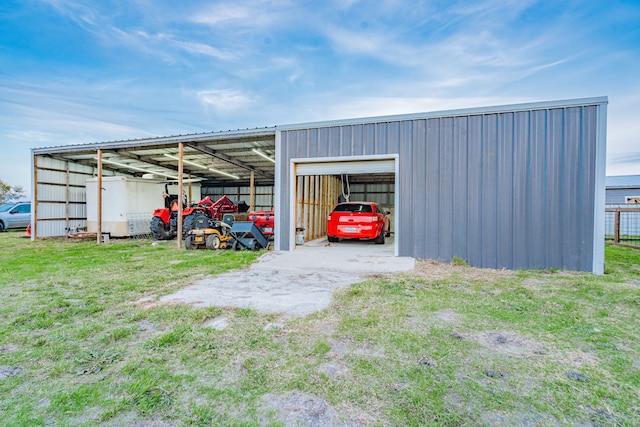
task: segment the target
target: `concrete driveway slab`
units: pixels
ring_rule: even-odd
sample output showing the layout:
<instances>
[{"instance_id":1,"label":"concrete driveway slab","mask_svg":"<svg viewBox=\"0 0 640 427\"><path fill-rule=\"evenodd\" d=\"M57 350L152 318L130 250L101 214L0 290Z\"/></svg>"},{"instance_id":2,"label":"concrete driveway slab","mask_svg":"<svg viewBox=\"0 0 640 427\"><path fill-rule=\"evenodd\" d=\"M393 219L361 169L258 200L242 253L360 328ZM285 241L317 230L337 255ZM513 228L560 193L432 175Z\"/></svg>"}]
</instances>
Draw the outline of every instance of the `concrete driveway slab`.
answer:
<instances>
[{"instance_id":1,"label":"concrete driveway slab","mask_svg":"<svg viewBox=\"0 0 640 427\"><path fill-rule=\"evenodd\" d=\"M367 276L374 274L396 273L413 270L416 261L411 257L393 257L393 239L387 239L386 245L376 245L371 242L348 241L329 244L325 238L299 246L293 251L267 252L247 269L225 273L200 280L192 285L160 299L160 303L180 303L198 306L227 306L252 309L265 313L280 313L292 316L304 316L324 309L330 305L334 291L365 280Z\"/></svg>"}]
</instances>

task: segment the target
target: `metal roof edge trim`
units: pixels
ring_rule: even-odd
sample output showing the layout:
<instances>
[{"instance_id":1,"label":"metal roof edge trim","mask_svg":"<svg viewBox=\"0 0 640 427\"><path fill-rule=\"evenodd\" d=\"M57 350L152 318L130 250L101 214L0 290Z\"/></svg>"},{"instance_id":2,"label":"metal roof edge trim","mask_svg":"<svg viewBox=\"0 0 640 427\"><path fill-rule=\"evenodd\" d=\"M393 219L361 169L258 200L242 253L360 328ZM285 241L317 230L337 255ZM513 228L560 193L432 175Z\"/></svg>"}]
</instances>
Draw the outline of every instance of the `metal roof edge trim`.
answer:
<instances>
[{"instance_id":1,"label":"metal roof edge trim","mask_svg":"<svg viewBox=\"0 0 640 427\"><path fill-rule=\"evenodd\" d=\"M398 121L472 115L525 111L554 108L565 108L589 105L604 105L608 104L608 96L601 96L599 97L581 98L561 100L536 102L471 108L447 110L428 112L358 118L302 123L276 126L278 131L287 131L311 128L340 126L345 125L367 124L381 122L394 122Z\"/></svg>"},{"instance_id":2,"label":"metal roof edge trim","mask_svg":"<svg viewBox=\"0 0 640 427\"><path fill-rule=\"evenodd\" d=\"M147 138L131 140L98 142L83 144L77 144L37 148L31 149L33 155L69 153L94 149L101 149L106 150L127 148L146 147L184 142L199 142L205 140L215 140L239 137L264 136L273 135L275 138L276 127L271 127L264 129L253 129L215 132L195 134L188 134L175 136Z\"/></svg>"}]
</instances>

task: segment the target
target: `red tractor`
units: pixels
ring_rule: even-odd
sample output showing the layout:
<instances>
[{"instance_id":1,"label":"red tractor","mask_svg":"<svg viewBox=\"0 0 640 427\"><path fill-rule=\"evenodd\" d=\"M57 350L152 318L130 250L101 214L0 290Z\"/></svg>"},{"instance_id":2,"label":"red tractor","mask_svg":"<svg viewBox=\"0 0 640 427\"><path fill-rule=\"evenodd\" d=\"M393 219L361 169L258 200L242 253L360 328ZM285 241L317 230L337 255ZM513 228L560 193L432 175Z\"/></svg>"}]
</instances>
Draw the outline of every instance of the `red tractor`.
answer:
<instances>
[{"instance_id":1,"label":"red tractor","mask_svg":"<svg viewBox=\"0 0 640 427\"><path fill-rule=\"evenodd\" d=\"M239 212L239 208L237 204L233 203L225 194L216 201L214 203L208 195L198 203L183 209L182 216L183 217L182 238L185 238L187 234L190 230L195 229L198 224L200 229L211 221L209 220L221 220L223 215L227 213L235 213ZM177 234L178 200L174 198L167 202L168 206L161 208L155 210L150 224L150 230L153 237L157 240L169 240L175 238Z\"/></svg>"}]
</instances>

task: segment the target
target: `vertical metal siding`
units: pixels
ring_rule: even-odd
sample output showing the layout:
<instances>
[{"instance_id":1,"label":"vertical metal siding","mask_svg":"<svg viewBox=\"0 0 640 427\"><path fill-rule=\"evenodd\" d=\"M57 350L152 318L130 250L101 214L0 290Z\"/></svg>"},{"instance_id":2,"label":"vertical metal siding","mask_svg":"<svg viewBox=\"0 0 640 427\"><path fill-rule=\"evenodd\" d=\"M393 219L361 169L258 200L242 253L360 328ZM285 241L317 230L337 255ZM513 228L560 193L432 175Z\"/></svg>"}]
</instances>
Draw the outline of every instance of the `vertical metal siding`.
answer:
<instances>
[{"instance_id":1,"label":"vertical metal siding","mask_svg":"<svg viewBox=\"0 0 640 427\"><path fill-rule=\"evenodd\" d=\"M417 197L409 209L408 205L405 213L401 210L399 211L403 213L400 223L400 230L406 233L404 225L408 223L402 218L410 218L411 230L415 230L416 237L413 244L412 252L419 253L427 253L427 247L430 243L427 229L424 225L428 223L427 202L426 192L413 192L413 188L425 188L427 183L426 152L426 120L418 120L414 125L413 140L421 142L416 144L413 149L412 163L409 165L413 171L411 174L401 173L401 177L396 177L396 179L401 179L401 192L404 186L402 182L402 176L407 175L410 180L412 178L411 186L406 190ZM400 169L404 172L404 166ZM401 196L401 200L405 200Z\"/></svg>"},{"instance_id":2,"label":"vertical metal siding","mask_svg":"<svg viewBox=\"0 0 640 427\"><path fill-rule=\"evenodd\" d=\"M510 266L513 266L513 235L514 203L513 198L514 192L513 188L514 184L513 156L514 132L514 113L505 113L498 116L497 152L496 154L497 164L497 201L497 246L496 251L497 259L503 260L504 263Z\"/></svg>"},{"instance_id":3,"label":"vertical metal siding","mask_svg":"<svg viewBox=\"0 0 640 427\"><path fill-rule=\"evenodd\" d=\"M482 265L497 266L497 243L498 229L497 218L498 214L497 207L498 196L497 189L497 185L498 181L497 176L498 165L497 158L497 134L498 114L492 114L483 116L482 125L482 137L483 141L482 148L481 157L483 161L480 165L481 169L483 186L481 190L481 194L483 199L482 208L482 220L481 218L483 236L482 239Z\"/></svg>"},{"instance_id":4,"label":"vertical metal siding","mask_svg":"<svg viewBox=\"0 0 640 427\"><path fill-rule=\"evenodd\" d=\"M399 166L399 175L394 178L399 181L399 193L396 198L402 201L410 200L414 194L418 197L411 203L406 203L401 211L396 208L397 223L396 236L404 236L410 234L414 229L415 234L413 238L409 239L398 239L398 249L400 254L410 254L415 253L415 245L416 239L423 239L426 243L425 226L427 220L424 216L424 209L420 213L416 208L416 204L422 207L422 203L426 203L424 192L418 192L413 190L416 188L424 188L426 181L426 176L423 181L417 181L414 186L413 175L425 170L422 164L418 163L418 169L411 160L415 154L413 141L414 137L413 122L411 127L407 126L402 127L397 150L401 159L405 159ZM414 228L411 221L423 221Z\"/></svg>"},{"instance_id":5,"label":"vertical metal siding","mask_svg":"<svg viewBox=\"0 0 640 427\"><path fill-rule=\"evenodd\" d=\"M573 141L580 141L581 138L579 125L582 108L571 108L564 111L566 118L564 121L565 125L563 131L563 159L566 161L577 161L577 169L571 173L565 174L562 180L562 186L563 202L576 206L577 210L581 210L582 201L580 183L578 179L578 174L580 167L580 149L579 144L571 143ZM562 224L561 229L563 244L560 250L564 257L564 264L580 264L580 246L572 237L579 235L579 218L571 218L569 209L563 209L560 213L562 217Z\"/></svg>"},{"instance_id":6,"label":"vertical metal siding","mask_svg":"<svg viewBox=\"0 0 640 427\"><path fill-rule=\"evenodd\" d=\"M531 175L529 183L528 192L531 198L528 207L530 214L530 222L525 226L530 230L529 237L529 253L527 267L534 268L544 268L546 261L546 229L544 221L546 195L545 191L546 187L546 171L544 162L546 150L546 110L531 112L531 117L529 125L530 139L529 138L530 154L530 161Z\"/></svg>"},{"instance_id":7,"label":"vertical metal siding","mask_svg":"<svg viewBox=\"0 0 640 427\"><path fill-rule=\"evenodd\" d=\"M594 207L596 203L596 194L597 188L595 188L597 179L596 174L596 163L597 149L596 144L592 142L597 140L598 134L598 109L594 106L583 107L581 122L575 125L580 127L581 155L578 164L576 168L581 176L582 191L580 195L582 203L579 209L574 210L573 219L579 222L580 230L584 231L590 224L592 228L595 221L595 214ZM590 271L593 267L593 261L592 256L594 249L593 236L588 236L585 234L581 233L579 238L583 239L580 249L581 256L580 261L582 267L577 269Z\"/></svg>"},{"instance_id":8,"label":"vertical metal siding","mask_svg":"<svg viewBox=\"0 0 640 427\"><path fill-rule=\"evenodd\" d=\"M457 256L476 266L500 268L560 268L591 271L594 264L594 208L596 189L596 164L599 105L563 106L554 102L553 106L518 110L466 114L353 124L281 131L279 161L286 166L292 158L304 158L398 154L400 171L396 177L399 189L398 226L399 255L447 261ZM290 224L289 197L289 167L281 167L282 192L279 202L283 208L283 225ZM281 249L287 249L291 230L281 230ZM309 138L299 138L307 132Z\"/></svg>"},{"instance_id":9,"label":"vertical metal siding","mask_svg":"<svg viewBox=\"0 0 640 427\"><path fill-rule=\"evenodd\" d=\"M528 268L528 254L530 247L530 220L531 216L530 207L529 179L530 175L530 153L529 134L530 112L518 112L514 114L513 135L513 216L512 220L513 230L511 247L513 253L512 268Z\"/></svg>"},{"instance_id":10,"label":"vertical metal siding","mask_svg":"<svg viewBox=\"0 0 640 427\"><path fill-rule=\"evenodd\" d=\"M453 152L454 142L454 118L444 118L440 120L440 168L439 181L440 192L439 213L441 228L446 231L441 234L439 249L439 258L448 260L452 259L453 255L454 224L453 219L453 203L455 190L453 186L453 179L455 175Z\"/></svg>"},{"instance_id":11,"label":"vertical metal siding","mask_svg":"<svg viewBox=\"0 0 640 427\"><path fill-rule=\"evenodd\" d=\"M425 223L421 226L426 228L426 236L427 248L426 253L428 258L436 260L440 259L439 245L440 241L440 224L441 220L439 212L440 200L440 119L430 119L427 121L426 136L426 158L419 159L421 164L414 163L416 169L426 169L426 179L424 188L426 196ZM416 209L413 213L421 216L420 211ZM415 189L417 192L420 187L416 186ZM420 203L420 207L424 204Z\"/></svg>"},{"instance_id":12,"label":"vertical metal siding","mask_svg":"<svg viewBox=\"0 0 640 427\"><path fill-rule=\"evenodd\" d=\"M563 241L557 241L562 235L563 225L562 208L566 206L563 191L562 182L564 173L572 173L571 169L563 170L563 148L565 144L563 131L564 123L564 109L553 109L548 112L547 135L546 139L547 147L545 159L546 167L546 205L544 221L547 241L545 267L557 268L563 266ZM550 244L554 240L558 244Z\"/></svg>"},{"instance_id":13,"label":"vertical metal siding","mask_svg":"<svg viewBox=\"0 0 640 427\"><path fill-rule=\"evenodd\" d=\"M453 213L452 217L453 223L453 248L452 257L457 257L468 260L467 250L468 236L468 200L469 196L468 189L468 117L458 117L454 119L453 126L455 130L454 135L453 158L453 170L452 189L451 197L453 201Z\"/></svg>"},{"instance_id":14,"label":"vertical metal siding","mask_svg":"<svg viewBox=\"0 0 640 427\"><path fill-rule=\"evenodd\" d=\"M467 248L467 262L472 265L482 265L482 225L481 217L483 196L482 198L483 185L481 169L482 161L482 116L469 116L468 139L468 196L469 200L467 214L468 233Z\"/></svg>"}]
</instances>

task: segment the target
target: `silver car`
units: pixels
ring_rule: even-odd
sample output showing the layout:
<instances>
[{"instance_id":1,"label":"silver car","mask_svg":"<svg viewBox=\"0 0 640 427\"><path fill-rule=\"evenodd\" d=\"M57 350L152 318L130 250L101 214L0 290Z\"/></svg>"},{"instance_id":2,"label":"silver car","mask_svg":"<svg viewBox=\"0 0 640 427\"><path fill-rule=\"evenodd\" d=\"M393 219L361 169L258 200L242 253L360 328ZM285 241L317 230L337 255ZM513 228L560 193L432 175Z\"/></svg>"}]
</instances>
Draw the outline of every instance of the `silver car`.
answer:
<instances>
[{"instance_id":1,"label":"silver car","mask_svg":"<svg viewBox=\"0 0 640 427\"><path fill-rule=\"evenodd\" d=\"M31 202L18 202L16 203L9 203L0 205L0 232L10 228L26 228L30 222L31 218Z\"/></svg>"}]
</instances>

